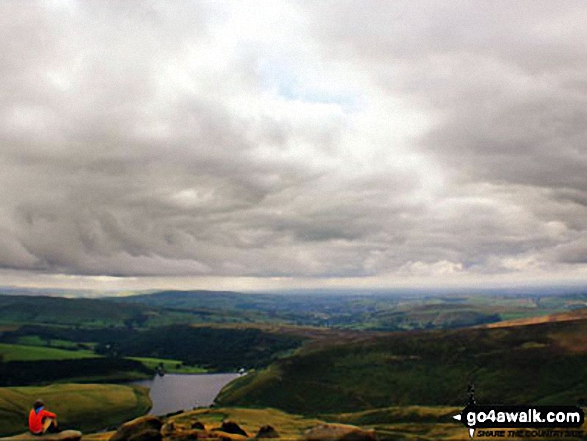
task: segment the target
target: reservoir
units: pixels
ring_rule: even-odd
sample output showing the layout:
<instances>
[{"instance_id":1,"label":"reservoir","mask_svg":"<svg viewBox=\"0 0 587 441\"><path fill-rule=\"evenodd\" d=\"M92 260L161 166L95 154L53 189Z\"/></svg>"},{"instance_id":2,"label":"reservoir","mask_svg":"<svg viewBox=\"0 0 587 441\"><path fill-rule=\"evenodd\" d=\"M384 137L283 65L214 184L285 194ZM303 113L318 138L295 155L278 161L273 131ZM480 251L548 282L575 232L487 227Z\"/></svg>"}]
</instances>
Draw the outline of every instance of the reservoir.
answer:
<instances>
[{"instance_id":1,"label":"reservoir","mask_svg":"<svg viewBox=\"0 0 587 441\"><path fill-rule=\"evenodd\" d=\"M218 394L223 387L234 379L239 377L239 374L233 373L227 373L225 374L196 374L192 375L176 374L167 374L163 376L156 375L152 380L146 380L134 382L131 384L148 387L150 390L150 397L153 403L153 407L149 413L158 416L183 410L191 410L195 407L205 407L211 405Z\"/></svg>"}]
</instances>

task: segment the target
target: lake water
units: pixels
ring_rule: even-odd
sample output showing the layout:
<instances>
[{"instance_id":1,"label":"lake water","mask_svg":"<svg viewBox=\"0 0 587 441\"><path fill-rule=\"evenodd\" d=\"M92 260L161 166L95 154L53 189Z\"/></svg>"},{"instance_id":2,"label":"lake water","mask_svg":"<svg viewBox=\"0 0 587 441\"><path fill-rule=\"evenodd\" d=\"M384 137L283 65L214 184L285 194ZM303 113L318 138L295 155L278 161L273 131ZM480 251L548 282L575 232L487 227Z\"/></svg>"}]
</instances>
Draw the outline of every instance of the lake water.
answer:
<instances>
[{"instance_id":1,"label":"lake water","mask_svg":"<svg viewBox=\"0 0 587 441\"><path fill-rule=\"evenodd\" d=\"M150 397L153 403L150 413L156 415L162 415L183 410L190 410L196 407L207 406L211 405L222 388L231 381L239 377L239 374L231 373L226 374L196 374L192 375L174 374L167 374L161 377L157 375L151 380L146 380L134 382L131 384L143 386L150 388Z\"/></svg>"}]
</instances>

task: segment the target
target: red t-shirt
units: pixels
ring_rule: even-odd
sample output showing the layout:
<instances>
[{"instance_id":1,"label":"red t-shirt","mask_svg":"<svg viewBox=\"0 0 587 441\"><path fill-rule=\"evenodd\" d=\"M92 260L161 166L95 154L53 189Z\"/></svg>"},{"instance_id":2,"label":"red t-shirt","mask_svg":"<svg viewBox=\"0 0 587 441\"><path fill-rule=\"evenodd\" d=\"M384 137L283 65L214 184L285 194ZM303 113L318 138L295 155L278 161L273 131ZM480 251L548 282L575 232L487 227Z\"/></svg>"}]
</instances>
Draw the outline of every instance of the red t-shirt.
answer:
<instances>
[{"instance_id":1,"label":"red t-shirt","mask_svg":"<svg viewBox=\"0 0 587 441\"><path fill-rule=\"evenodd\" d=\"M43 419L48 417L49 418L56 418L56 414L42 409L37 413L33 408L29 415L29 428L32 433L41 433L43 430Z\"/></svg>"}]
</instances>

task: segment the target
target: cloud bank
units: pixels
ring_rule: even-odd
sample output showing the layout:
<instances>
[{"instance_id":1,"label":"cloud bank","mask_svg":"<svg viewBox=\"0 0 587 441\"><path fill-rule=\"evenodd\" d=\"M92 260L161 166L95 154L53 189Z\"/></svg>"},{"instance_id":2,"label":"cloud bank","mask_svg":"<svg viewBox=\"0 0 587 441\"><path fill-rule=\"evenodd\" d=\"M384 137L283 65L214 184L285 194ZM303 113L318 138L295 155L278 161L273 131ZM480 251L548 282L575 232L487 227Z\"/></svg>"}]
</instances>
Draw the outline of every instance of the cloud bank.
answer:
<instances>
[{"instance_id":1,"label":"cloud bank","mask_svg":"<svg viewBox=\"0 0 587 441\"><path fill-rule=\"evenodd\" d=\"M302 280L351 279L383 284L468 278L506 277L586 278L587 269L587 29L584 24L587 8L583 1L447 2L415 1L220 1L136 2L55 0L34 2L7 1L0 3L0 264L9 283L11 274L151 278L244 278Z\"/></svg>"}]
</instances>

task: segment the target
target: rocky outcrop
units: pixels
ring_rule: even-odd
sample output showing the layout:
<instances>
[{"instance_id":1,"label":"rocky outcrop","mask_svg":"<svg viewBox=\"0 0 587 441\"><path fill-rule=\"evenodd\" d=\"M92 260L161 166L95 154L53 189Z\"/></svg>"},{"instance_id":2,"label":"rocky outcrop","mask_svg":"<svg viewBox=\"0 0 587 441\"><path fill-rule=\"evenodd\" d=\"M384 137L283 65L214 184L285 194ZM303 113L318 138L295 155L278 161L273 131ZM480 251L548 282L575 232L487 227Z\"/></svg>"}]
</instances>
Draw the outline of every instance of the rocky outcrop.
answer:
<instances>
[{"instance_id":1,"label":"rocky outcrop","mask_svg":"<svg viewBox=\"0 0 587 441\"><path fill-rule=\"evenodd\" d=\"M305 432L304 440L307 441L377 441L374 430L365 430L356 426L341 424L321 424Z\"/></svg>"},{"instance_id":2,"label":"rocky outcrop","mask_svg":"<svg viewBox=\"0 0 587 441\"><path fill-rule=\"evenodd\" d=\"M77 431L73 430L65 430L58 433L49 433L41 436L33 435L29 432L14 436L5 438L0 438L1 441L79 441L82 437L82 432Z\"/></svg>"},{"instance_id":3,"label":"rocky outcrop","mask_svg":"<svg viewBox=\"0 0 587 441\"><path fill-rule=\"evenodd\" d=\"M148 415L128 422L120 426L109 441L161 441L162 437L161 433L162 423L160 419L156 417Z\"/></svg>"},{"instance_id":4,"label":"rocky outcrop","mask_svg":"<svg viewBox=\"0 0 587 441\"><path fill-rule=\"evenodd\" d=\"M256 438L279 438L279 435L277 431L270 425L265 425L261 427L260 428L256 435Z\"/></svg>"},{"instance_id":5,"label":"rocky outcrop","mask_svg":"<svg viewBox=\"0 0 587 441\"><path fill-rule=\"evenodd\" d=\"M170 425L167 422L162 429L162 433L164 436L164 441L192 441L196 440L205 441L245 441L249 438L245 431L237 424L231 421L227 421L223 422L221 427L214 428L210 430L206 430L205 426L201 422L195 421L190 424L176 424ZM169 430L173 427L173 431Z\"/></svg>"}]
</instances>

